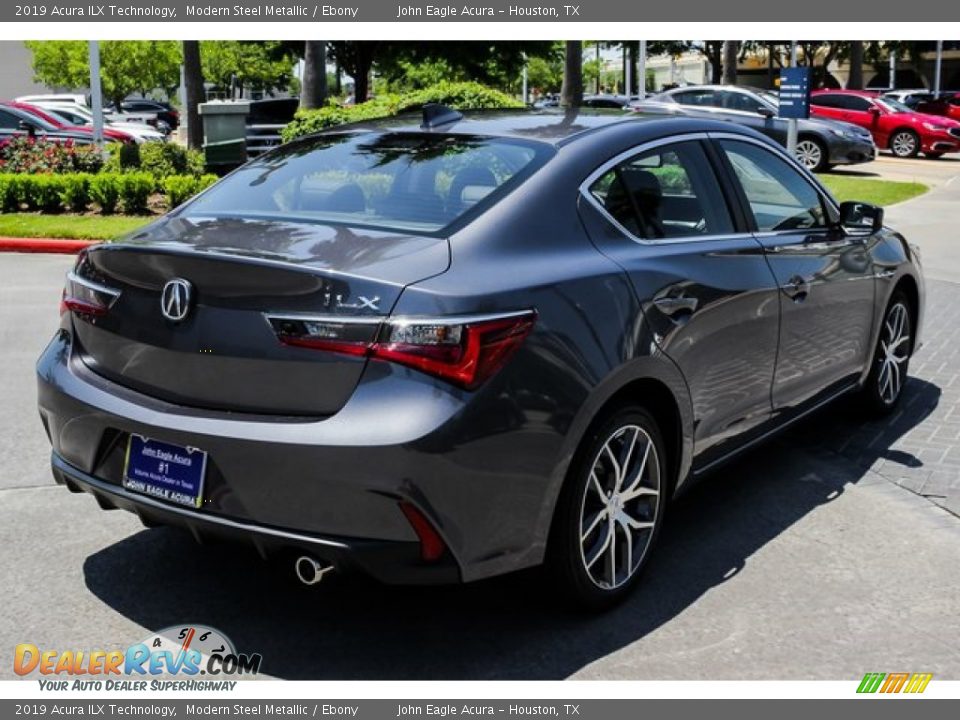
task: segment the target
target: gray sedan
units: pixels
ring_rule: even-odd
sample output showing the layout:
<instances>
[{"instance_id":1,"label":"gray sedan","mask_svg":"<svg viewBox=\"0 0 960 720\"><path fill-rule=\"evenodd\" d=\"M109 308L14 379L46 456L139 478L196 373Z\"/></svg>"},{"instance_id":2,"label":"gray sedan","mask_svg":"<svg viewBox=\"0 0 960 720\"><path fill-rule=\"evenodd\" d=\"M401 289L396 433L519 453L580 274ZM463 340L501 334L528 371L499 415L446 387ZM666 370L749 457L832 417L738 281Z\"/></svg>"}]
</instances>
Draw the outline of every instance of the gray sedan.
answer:
<instances>
[{"instance_id":1,"label":"gray sedan","mask_svg":"<svg viewBox=\"0 0 960 720\"><path fill-rule=\"evenodd\" d=\"M390 583L468 582L546 563L561 590L583 606L605 607L626 597L648 563L671 499L748 448L840 396L853 395L864 408L883 414L897 408L923 316L924 287L917 256L902 236L882 224L882 210L860 202L840 203L768 138L736 124L689 118L510 111L468 116L428 105L423 114L345 127L302 138L264 154L167 216L122 240L89 248L66 278L61 322L37 366L40 415L52 443L53 476L70 490L91 492L102 507L133 511L148 525L180 525L199 539L222 536L253 545L266 557L288 558L302 583L315 584L333 572L360 571Z\"/></svg>"},{"instance_id":2,"label":"gray sedan","mask_svg":"<svg viewBox=\"0 0 960 720\"><path fill-rule=\"evenodd\" d=\"M706 85L675 88L631 105L632 109L650 113L667 113L723 120L751 127L786 147L787 141L787 120L777 118L778 104L775 96L746 87ZM850 123L812 118L798 121L798 141L795 154L799 162L812 171L823 172L836 165L845 165L869 162L876 158L877 150L869 131Z\"/></svg>"}]
</instances>

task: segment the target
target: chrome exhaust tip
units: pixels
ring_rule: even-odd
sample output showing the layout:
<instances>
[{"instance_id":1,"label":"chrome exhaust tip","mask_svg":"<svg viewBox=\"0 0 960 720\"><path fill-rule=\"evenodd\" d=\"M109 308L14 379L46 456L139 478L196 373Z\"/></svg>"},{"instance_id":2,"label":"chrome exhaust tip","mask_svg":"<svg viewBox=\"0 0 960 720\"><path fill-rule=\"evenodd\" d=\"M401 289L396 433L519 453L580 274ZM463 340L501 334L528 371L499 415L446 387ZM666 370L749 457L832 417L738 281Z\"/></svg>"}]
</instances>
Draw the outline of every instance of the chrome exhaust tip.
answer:
<instances>
[{"instance_id":1,"label":"chrome exhaust tip","mask_svg":"<svg viewBox=\"0 0 960 720\"><path fill-rule=\"evenodd\" d=\"M313 585L317 584L323 579L324 575L334 569L333 565L323 563L310 556L305 555L298 558L295 563L295 571L298 578L304 585Z\"/></svg>"}]
</instances>

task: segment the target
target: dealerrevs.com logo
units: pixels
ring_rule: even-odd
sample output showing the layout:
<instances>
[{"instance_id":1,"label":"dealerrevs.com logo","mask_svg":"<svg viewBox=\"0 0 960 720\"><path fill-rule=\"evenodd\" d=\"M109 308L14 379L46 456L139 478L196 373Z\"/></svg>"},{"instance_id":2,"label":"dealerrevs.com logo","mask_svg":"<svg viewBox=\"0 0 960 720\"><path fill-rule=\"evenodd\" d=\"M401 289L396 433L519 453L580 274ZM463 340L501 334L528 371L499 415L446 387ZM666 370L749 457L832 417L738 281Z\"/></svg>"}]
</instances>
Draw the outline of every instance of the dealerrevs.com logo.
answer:
<instances>
[{"instance_id":1,"label":"dealerrevs.com logo","mask_svg":"<svg viewBox=\"0 0 960 720\"><path fill-rule=\"evenodd\" d=\"M232 689L235 684L225 678L251 677L259 673L262 660L260 653L239 653L226 635L212 627L190 624L166 628L124 649L105 650L95 649L43 649L32 643L22 643L16 646L14 657L14 671L18 676L46 675L49 679L40 679L42 690L143 690L150 689L203 690ZM155 678L159 676L190 678L185 681L160 681L135 678ZM48 676L67 676L72 679L53 679ZM197 680L198 676L206 676L204 681ZM124 675L126 679L114 679Z\"/></svg>"}]
</instances>

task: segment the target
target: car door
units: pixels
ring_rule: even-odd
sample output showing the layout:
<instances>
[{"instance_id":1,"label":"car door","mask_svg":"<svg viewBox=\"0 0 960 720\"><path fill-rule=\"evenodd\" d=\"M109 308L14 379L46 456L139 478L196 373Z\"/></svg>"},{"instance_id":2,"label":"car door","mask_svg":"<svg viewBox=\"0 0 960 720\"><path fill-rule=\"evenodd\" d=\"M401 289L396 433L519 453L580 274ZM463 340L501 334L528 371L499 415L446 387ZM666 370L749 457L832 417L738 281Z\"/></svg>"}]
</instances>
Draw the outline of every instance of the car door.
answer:
<instances>
[{"instance_id":1,"label":"car door","mask_svg":"<svg viewBox=\"0 0 960 720\"><path fill-rule=\"evenodd\" d=\"M659 141L642 146L600 167L582 185L581 213L593 243L628 272L656 346L678 366L688 385L694 413L694 466L701 468L736 448L771 417L770 393L779 333L778 288L761 246L745 226L742 214L715 174L715 160L703 134L684 140Z\"/></svg>"},{"instance_id":2,"label":"car door","mask_svg":"<svg viewBox=\"0 0 960 720\"><path fill-rule=\"evenodd\" d=\"M730 112L736 113L738 117L737 122L753 128L781 144L785 145L787 138L787 121L778 118L761 114L762 105L760 101L745 92L733 89L724 89L717 93L722 108Z\"/></svg>"},{"instance_id":3,"label":"car door","mask_svg":"<svg viewBox=\"0 0 960 720\"><path fill-rule=\"evenodd\" d=\"M783 414L830 395L857 381L870 355L874 307L874 265L870 252L871 240L847 235L836 225L837 213L831 202L800 169L773 148L741 138L720 137L716 140L743 200L747 213L780 289L781 320L780 341L772 392L774 412Z\"/></svg>"}]
</instances>

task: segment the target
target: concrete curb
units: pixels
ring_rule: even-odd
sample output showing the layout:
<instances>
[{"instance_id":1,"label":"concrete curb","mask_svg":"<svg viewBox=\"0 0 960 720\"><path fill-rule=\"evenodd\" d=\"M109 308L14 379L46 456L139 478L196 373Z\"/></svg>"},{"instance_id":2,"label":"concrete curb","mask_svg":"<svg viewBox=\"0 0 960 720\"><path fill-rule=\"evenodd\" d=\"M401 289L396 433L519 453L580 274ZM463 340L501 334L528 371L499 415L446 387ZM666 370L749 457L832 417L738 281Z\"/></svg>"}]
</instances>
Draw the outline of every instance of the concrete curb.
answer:
<instances>
[{"instance_id":1,"label":"concrete curb","mask_svg":"<svg viewBox=\"0 0 960 720\"><path fill-rule=\"evenodd\" d=\"M67 254L72 254L100 241L90 240L47 238L28 238L0 237L0 252L60 253Z\"/></svg>"}]
</instances>

